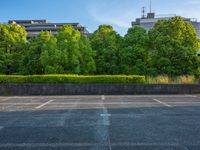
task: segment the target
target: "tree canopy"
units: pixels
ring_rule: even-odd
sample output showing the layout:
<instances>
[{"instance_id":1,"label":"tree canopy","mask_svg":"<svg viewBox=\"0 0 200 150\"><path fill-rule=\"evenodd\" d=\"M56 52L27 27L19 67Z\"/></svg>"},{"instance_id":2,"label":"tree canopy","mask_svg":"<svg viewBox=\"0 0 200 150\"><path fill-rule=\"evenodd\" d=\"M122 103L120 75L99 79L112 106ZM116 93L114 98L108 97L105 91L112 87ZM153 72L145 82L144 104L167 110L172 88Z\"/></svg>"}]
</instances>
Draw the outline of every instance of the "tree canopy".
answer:
<instances>
[{"instance_id":1,"label":"tree canopy","mask_svg":"<svg viewBox=\"0 0 200 150\"><path fill-rule=\"evenodd\" d=\"M95 52L95 57L94 57L96 64L96 73L99 74L117 74L120 72L119 63L119 54L121 43L121 39L120 35L116 33L117 32L113 30L112 26L108 25L101 25L94 33L91 38L91 42L92 48Z\"/></svg>"},{"instance_id":2,"label":"tree canopy","mask_svg":"<svg viewBox=\"0 0 200 150\"><path fill-rule=\"evenodd\" d=\"M122 61L122 66L123 70L122 72L126 74L140 74L145 75L147 74L148 56L148 35L144 29L138 26L137 26L130 28L124 38L123 46L123 50L121 55Z\"/></svg>"},{"instance_id":3,"label":"tree canopy","mask_svg":"<svg viewBox=\"0 0 200 150\"><path fill-rule=\"evenodd\" d=\"M55 36L51 32L43 31L37 36L29 39L26 38L27 34L24 28L17 25L0 25L0 74L82 74L86 75L91 74L105 74L112 75L114 74L147 75L151 76L162 75L176 76L181 75L199 75L200 58L196 56L199 49L199 39L196 32L191 23L185 21L180 17L174 17L168 20L159 20L149 32L138 26L131 27L123 38L109 25L100 25L98 29L89 37L82 35L79 31L75 30L72 26L68 25L61 27Z\"/></svg>"},{"instance_id":4,"label":"tree canopy","mask_svg":"<svg viewBox=\"0 0 200 150\"><path fill-rule=\"evenodd\" d=\"M173 76L178 75L192 74L196 74L198 70L198 66L199 60L198 62L197 52L199 48L199 40L197 36L197 34L195 30L189 22L185 22L181 17L175 17L168 20L161 20L156 23L154 27L154 28L149 31L150 52L151 64L154 69L156 69L157 74L165 74Z\"/></svg>"},{"instance_id":5,"label":"tree canopy","mask_svg":"<svg viewBox=\"0 0 200 150\"><path fill-rule=\"evenodd\" d=\"M16 25L10 25L12 24L6 25L1 25L0 23L0 67L1 73L8 74L10 74L18 72L19 65L21 57L21 53L26 42L26 38L27 34L24 28Z\"/></svg>"}]
</instances>

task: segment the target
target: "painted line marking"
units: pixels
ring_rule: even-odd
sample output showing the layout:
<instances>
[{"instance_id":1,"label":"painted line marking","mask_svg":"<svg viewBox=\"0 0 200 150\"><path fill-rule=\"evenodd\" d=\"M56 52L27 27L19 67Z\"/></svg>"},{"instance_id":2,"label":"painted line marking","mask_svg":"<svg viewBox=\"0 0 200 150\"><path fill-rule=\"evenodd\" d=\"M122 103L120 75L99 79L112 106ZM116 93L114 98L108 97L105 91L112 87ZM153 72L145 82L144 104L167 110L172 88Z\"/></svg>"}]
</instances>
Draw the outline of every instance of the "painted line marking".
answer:
<instances>
[{"instance_id":1,"label":"painted line marking","mask_svg":"<svg viewBox=\"0 0 200 150\"><path fill-rule=\"evenodd\" d=\"M192 95L184 95L188 97L192 97L196 98L198 96Z\"/></svg>"},{"instance_id":2,"label":"painted line marking","mask_svg":"<svg viewBox=\"0 0 200 150\"><path fill-rule=\"evenodd\" d=\"M191 102L187 101L189 102L169 102L167 103L176 104L200 104L200 102Z\"/></svg>"},{"instance_id":3,"label":"painted line marking","mask_svg":"<svg viewBox=\"0 0 200 150\"><path fill-rule=\"evenodd\" d=\"M15 104L9 104L9 106L4 107L6 106L2 106L0 107L4 110L6 110L12 107L15 107ZM7 105L8 105L8 104L7 103Z\"/></svg>"},{"instance_id":4,"label":"painted line marking","mask_svg":"<svg viewBox=\"0 0 200 150\"><path fill-rule=\"evenodd\" d=\"M108 102L110 103L103 103L106 105L151 105L156 103L152 102L122 102L124 103L120 102L119 103L115 102L117 103L113 102L114 103ZM101 103L48 103L48 105L101 105ZM0 103L0 106L3 105L44 105L44 103ZM167 103L173 104L200 104L200 102L169 102ZM155 99L153 100L157 102L159 101L156 101ZM161 102L164 103L166 104L166 103L165 102ZM103 107L98 107L100 108L104 107L102 106ZM160 103L160 101L158 102ZM45 105L47 105L46 103ZM170 105L168 104L166 105ZM40 106L36 106L38 107Z\"/></svg>"},{"instance_id":5,"label":"painted line marking","mask_svg":"<svg viewBox=\"0 0 200 150\"><path fill-rule=\"evenodd\" d=\"M108 126L110 126L110 121L109 116L110 118L111 114L108 114L108 110L107 109L104 105L105 103L104 104L105 96L106 95L102 95L101 97L102 101L100 104L101 104L103 108L101 109L103 109L103 113L99 115L102 117L103 117L103 125Z\"/></svg>"},{"instance_id":6,"label":"painted line marking","mask_svg":"<svg viewBox=\"0 0 200 150\"><path fill-rule=\"evenodd\" d=\"M111 114L100 114L101 117L111 117Z\"/></svg>"},{"instance_id":7,"label":"painted line marking","mask_svg":"<svg viewBox=\"0 0 200 150\"><path fill-rule=\"evenodd\" d=\"M0 144L0 147L34 147L32 148L39 147L66 147L70 146L75 147L80 147L97 146L107 146L107 143L7 143L5 144ZM181 143L133 143L126 142L122 143L110 143L110 146L179 146L183 147L179 144ZM198 143L186 143L187 145L194 146L199 146L200 143L196 142Z\"/></svg>"},{"instance_id":8,"label":"painted line marking","mask_svg":"<svg viewBox=\"0 0 200 150\"><path fill-rule=\"evenodd\" d=\"M110 121L109 116L110 118L111 114L108 114L108 112L107 108L103 107L103 114L100 114L101 117L103 117L103 125L108 126L110 126Z\"/></svg>"},{"instance_id":9,"label":"painted line marking","mask_svg":"<svg viewBox=\"0 0 200 150\"><path fill-rule=\"evenodd\" d=\"M1 100L0 101L1 102L2 102L12 99L10 97L8 98L4 98Z\"/></svg>"},{"instance_id":10,"label":"painted line marking","mask_svg":"<svg viewBox=\"0 0 200 150\"><path fill-rule=\"evenodd\" d=\"M172 107L172 106L168 104L157 99L152 99L155 101L161 104L162 104L167 107Z\"/></svg>"},{"instance_id":11,"label":"painted line marking","mask_svg":"<svg viewBox=\"0 0 200 150\"><path fill-rule=\"evenodd\" d=\"M17 105L40 105L44 103L0 103L0 105L12 105L10 104Z\"/></svg>"},{"instance_id":12,"label":"painted line marking","mask_svg":"<svg viewBox=\"0 0 200 150\"><path fill-rule=\"evenodd\" d=\"M124 105L137 104L135 105L140 104L156 104L152 102L124 102L123 104L126 104ZM122 105L122 104L121 102L106 102L103 104L108 105ZM73 105L76 103L50 103L52 104L48 104L51 105ZM101 105L101 103L78 103L78 105Z\"/></svg>"},{"instance_id":13,"label":"painted line marking","mask_svg":"<svg viewBox=\"0 0 200 150\"><path fill-rule=\"evenodd\" d=\"M106 97L113 98L120 98L118 97L123 98L150 98L148 97L157 98L170 98L168 97L173 98L185 98L183 97L187 98L188 96L188 98L193 97L197 97L199 96L191 95L125 95L123 96L118 95L114 96L108 96Z\"/></svg>"},{"instance_id":14,"label":"painted line marking","mask_svg":"<svg viewBox=\"0 0 200 150\"><path fill-rule=\"evenodd\" d=\"M105 95L102 95L101 98L103 100L105 100Z\"/></svg>"},{"instance_id":15,"label":"painted line marking","mask_svg":"<svg viewBox=\"0 0 200 150\"><path fill-rule=\"evenodd\" d=\"M49 100L49 101L42 104L34 108L39 109L48 104L54 101L55 100Z\"/></svg>"},{"instance_id":16,"label":"painted line marking","mask_svg":"<svg viewBox=\"0 0 200 150\"><path fill-rule=\"evenodd\" d=\"M109 150L112 150L112 148L110 140L110 135L108 141L109 146Z\"/></svg>"}]
</instances>

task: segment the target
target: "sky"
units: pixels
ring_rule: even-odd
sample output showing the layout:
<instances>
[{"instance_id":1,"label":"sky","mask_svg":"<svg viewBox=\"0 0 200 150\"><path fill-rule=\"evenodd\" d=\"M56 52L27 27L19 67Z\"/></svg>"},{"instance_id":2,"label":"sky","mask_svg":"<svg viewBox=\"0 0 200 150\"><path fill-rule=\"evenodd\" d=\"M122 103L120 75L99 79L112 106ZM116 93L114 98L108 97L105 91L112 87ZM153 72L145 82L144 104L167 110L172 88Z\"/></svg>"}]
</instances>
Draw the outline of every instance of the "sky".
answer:
<instances>
[{"instance_id":1,"label":"sky","mask_svg":"<svg viewBox=\"0 0 200 150\"><path fill-rule=\"evenodd\" d=\"M46 19L50 22L65 22L69 23L74 22L78 22L82 25L87 27L87 29L91 32L95 31L99 25L104 24L109 24L113 26L116 31L122 35L126 34L129 27L131 27L131 22L137 18L141 16L141 9L144 5L148 12L149 10L150 0L0 0L0 22L5 23L9 20L14 19L19 20L28 19L26 20L37 19ZM152 0L152 9L157 15L166 14L174 14L179 15L184 17L197 18L200 22L200 0Z\"/></svg>"}]
</instances>

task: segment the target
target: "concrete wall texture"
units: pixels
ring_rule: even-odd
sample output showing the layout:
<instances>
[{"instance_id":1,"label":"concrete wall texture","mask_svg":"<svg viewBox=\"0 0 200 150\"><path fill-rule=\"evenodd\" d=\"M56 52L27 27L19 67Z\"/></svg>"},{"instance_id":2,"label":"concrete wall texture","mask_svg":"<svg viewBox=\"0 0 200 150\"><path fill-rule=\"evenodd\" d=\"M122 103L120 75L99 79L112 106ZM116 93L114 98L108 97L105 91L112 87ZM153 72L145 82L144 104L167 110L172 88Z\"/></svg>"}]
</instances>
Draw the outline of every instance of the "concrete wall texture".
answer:
<instances>
[{"instance_id":1,"label":"concrete wall texture","mask_svg":"<svg viewBox=\"0 0 200 150\"><path fill-rule=\"evenodd\" d=\"M169 85L147 84L0 84L0 95L6 95L10 96L15 95L64 95L103 95L101 94L110 95L131 94L195 94L200 93L200 85L196 84L187 85L183 84L184 85L178 84Z\"/></svg>"}]
</instances>

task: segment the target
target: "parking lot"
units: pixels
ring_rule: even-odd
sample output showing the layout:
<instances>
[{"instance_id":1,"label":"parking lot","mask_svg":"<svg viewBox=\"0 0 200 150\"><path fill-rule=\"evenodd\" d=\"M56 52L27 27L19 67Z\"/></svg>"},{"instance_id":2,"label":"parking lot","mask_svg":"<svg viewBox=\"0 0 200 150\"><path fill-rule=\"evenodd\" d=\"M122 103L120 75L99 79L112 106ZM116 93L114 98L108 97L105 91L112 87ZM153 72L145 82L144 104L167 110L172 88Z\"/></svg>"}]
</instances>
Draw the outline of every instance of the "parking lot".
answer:
<instances>
[{"instance_id":1,"label":"parking lot","mask_svg":"<svg viewBox=\"0 0 200 150\"><path fill-rule=\"evenodd\" d=\"M92 96L28 96L0 97L0 150L200 150L200 95L126 95L122 96L94 95Z\"/></svg>"}]
</instances>

